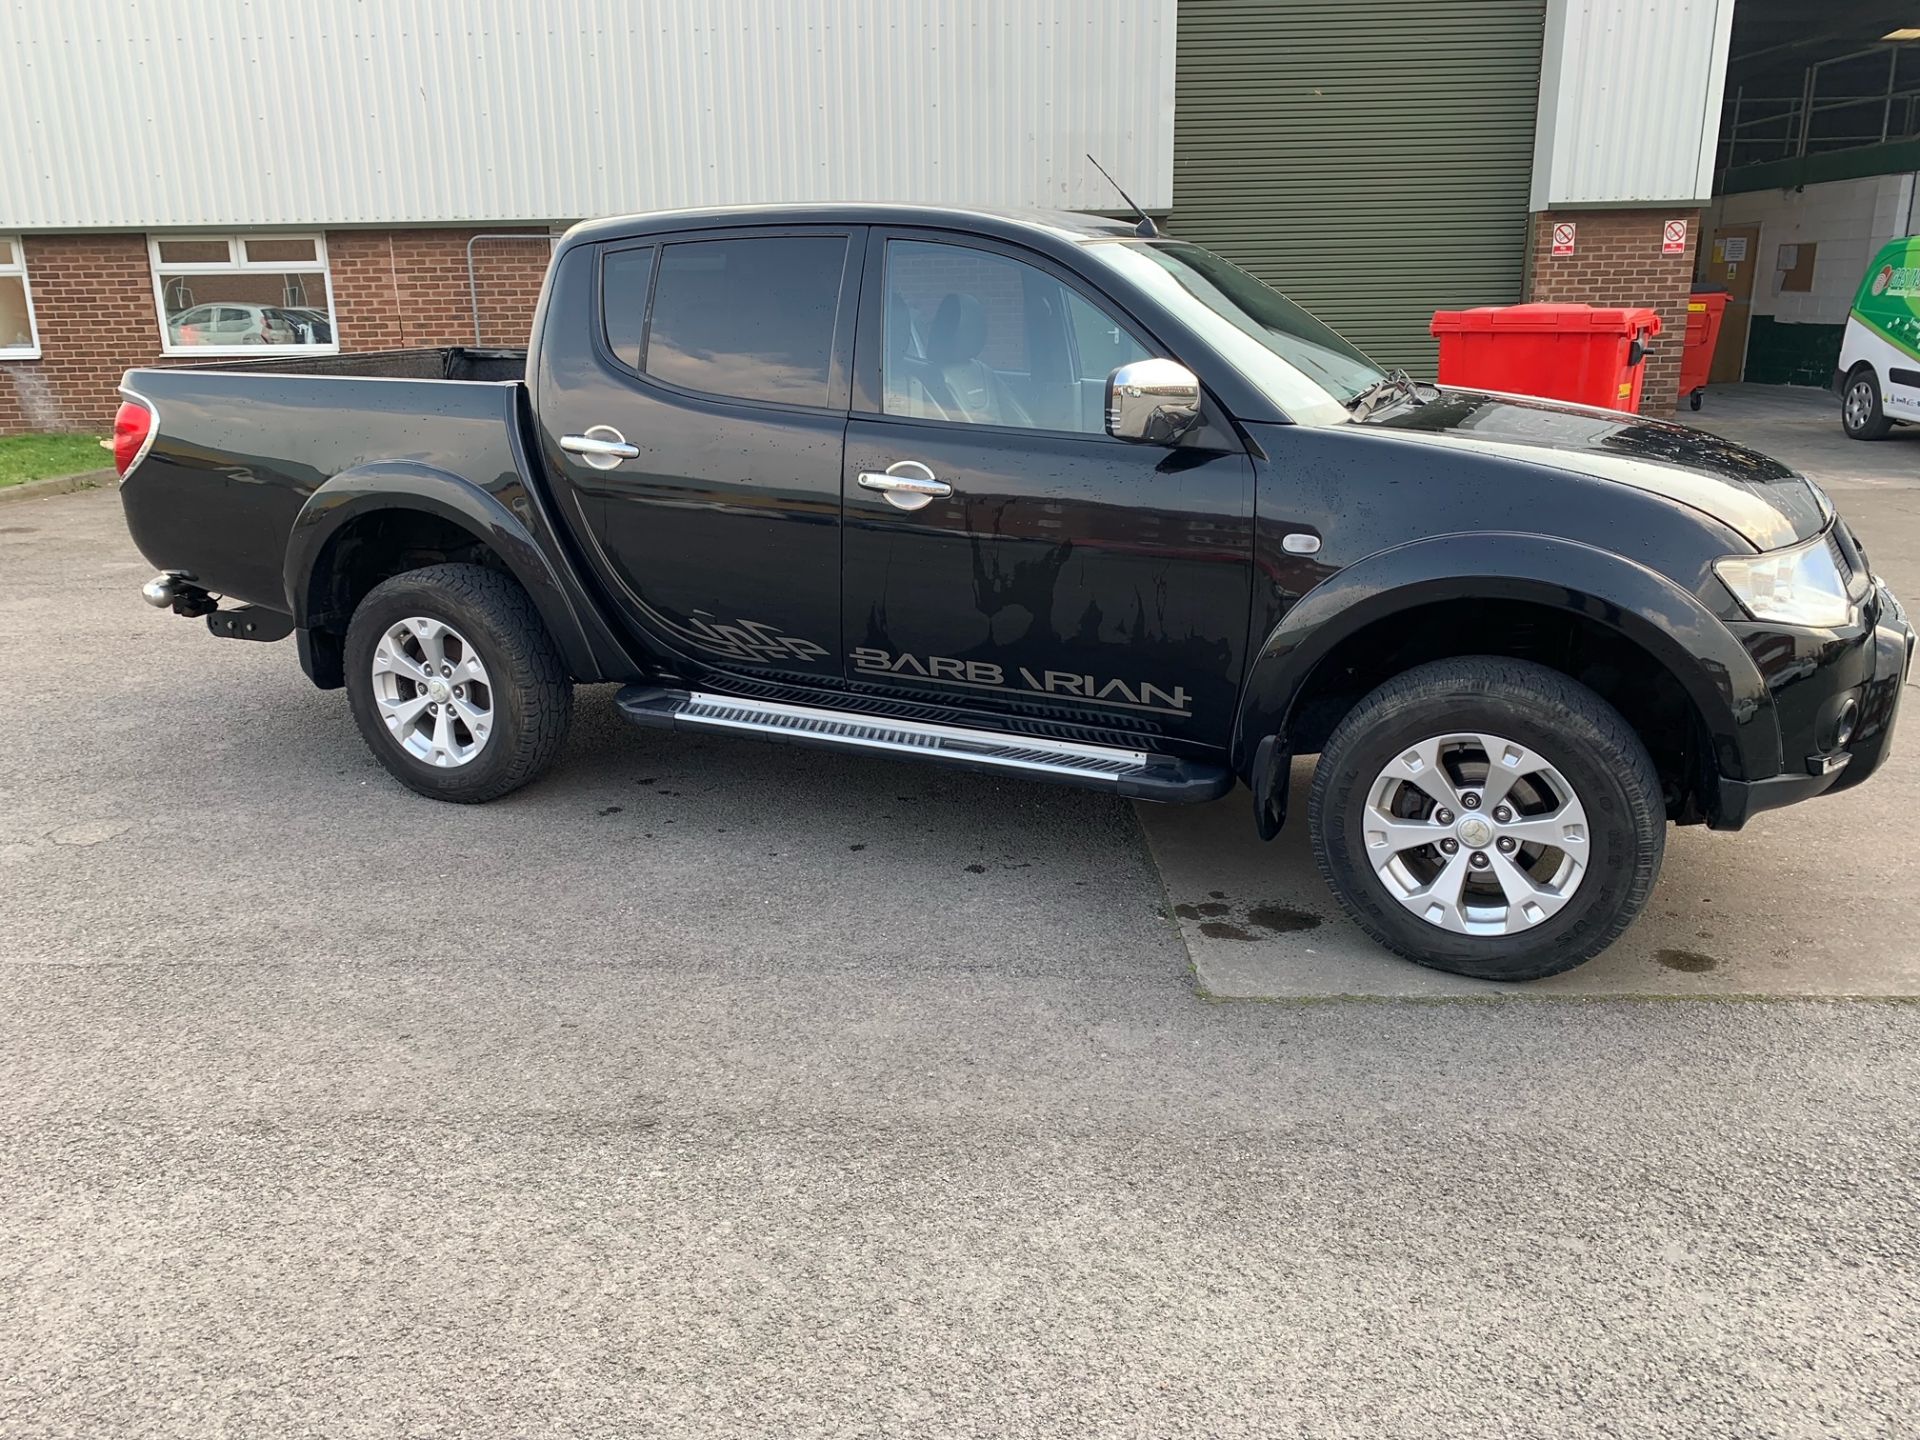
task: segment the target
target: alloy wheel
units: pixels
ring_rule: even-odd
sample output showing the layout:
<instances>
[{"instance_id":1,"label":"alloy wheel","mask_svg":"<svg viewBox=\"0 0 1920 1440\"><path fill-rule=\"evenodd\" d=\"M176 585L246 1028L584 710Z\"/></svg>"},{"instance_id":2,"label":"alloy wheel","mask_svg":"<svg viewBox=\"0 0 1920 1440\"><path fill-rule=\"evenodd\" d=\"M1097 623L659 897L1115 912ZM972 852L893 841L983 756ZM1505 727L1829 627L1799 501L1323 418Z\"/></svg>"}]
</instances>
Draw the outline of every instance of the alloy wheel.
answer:
<instances>
[{"instance_id":1,"label":"alloy wheel","mask_svg":"<svg viewBox=\"0 0 1920 1440\"><path fill-rule=\"evenodd\" d=\"M484 750L494 726L493 686L478 652L453 626L425 617L410 617L387 628L376 647L372 663L373 695L379 714L395 741L414 758L434 767L449 768L469 764Z\"/></svg>"},{"instance_id":2,"label":"alloy wheel","mask_svg":"<svg viewBox=\"0 0 1920 1440\"><path fill-rule=\"evenodd\" d=\"M1361 825L1366 860L1387 890L1406 910L1442 930L1471 935L1505 935L1531 930L1563 909L1583 881L1590 847L1587 817L1579 797L1559 769L1535 751L1502 736L1482 732L1437 735L1407 747L1382 768L1367 791Z\"/></svg>"}]
</instances>

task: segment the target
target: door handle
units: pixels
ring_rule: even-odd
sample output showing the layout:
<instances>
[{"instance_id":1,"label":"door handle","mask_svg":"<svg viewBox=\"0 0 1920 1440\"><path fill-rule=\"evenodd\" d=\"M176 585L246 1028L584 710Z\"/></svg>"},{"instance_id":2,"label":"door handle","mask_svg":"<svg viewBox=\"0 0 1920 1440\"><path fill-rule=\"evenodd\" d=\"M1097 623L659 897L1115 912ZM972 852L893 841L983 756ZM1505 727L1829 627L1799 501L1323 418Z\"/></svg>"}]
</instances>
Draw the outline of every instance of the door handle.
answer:
<instances>
[{"instance_id":1,"label":"door handle","mask_svg":"<svg viewBox=\"0 0 1920 1440\"><path fill-rule=\"evenodd\" d=\"M638 447L627 442L623 434L612 426L598 425L589 428L584 434L566 435L560 439L561 450L580 456L584 464L597 469L612 469L624 460L637 458L640 452Z\"/></svg>"},{"instance_id":2,"label":"door handle","mask_svg":"<svg viewBox=\"0 0 1920 1440\"><path fill-rule=\"evenodd\" d=\"M886 500L897 508L908 511L920 510L934 499L950 497L954 486L936 478L930 468L918 461L906 460L891 464L884 472L861 471L855 476L860 487L883 493Z\"/></svg>"}]
</instances>

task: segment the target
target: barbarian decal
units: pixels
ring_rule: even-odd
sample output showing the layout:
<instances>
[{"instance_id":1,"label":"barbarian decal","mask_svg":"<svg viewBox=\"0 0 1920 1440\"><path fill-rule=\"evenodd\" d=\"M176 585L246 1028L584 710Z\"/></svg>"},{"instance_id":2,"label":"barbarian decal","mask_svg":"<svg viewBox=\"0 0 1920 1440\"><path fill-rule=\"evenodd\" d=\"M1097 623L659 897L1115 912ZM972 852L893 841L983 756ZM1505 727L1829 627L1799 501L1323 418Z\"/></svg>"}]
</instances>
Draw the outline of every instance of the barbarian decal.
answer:
<instances>
[{"instance_id":1,"label":"barbarian decal","mask_svg":"<svg viewBox=\"0 0 1920 1440\"><path fill-rule=\"evenodd\" d=\"M909 676L921 681L1053 698L1070 697L1096 704L1182 718L1191 717L1191 697L1183 687L1164 688L1147 681L1129 682L1116 677L1102 681L1090 674L1052 670L1036 672L1023 666L1016 667L1011 678L1000 664L943 657L920 658L906 653L895 655L877 648L856 647L849 653L856 672L872 675Z\"/></svg>"}]
</instances>

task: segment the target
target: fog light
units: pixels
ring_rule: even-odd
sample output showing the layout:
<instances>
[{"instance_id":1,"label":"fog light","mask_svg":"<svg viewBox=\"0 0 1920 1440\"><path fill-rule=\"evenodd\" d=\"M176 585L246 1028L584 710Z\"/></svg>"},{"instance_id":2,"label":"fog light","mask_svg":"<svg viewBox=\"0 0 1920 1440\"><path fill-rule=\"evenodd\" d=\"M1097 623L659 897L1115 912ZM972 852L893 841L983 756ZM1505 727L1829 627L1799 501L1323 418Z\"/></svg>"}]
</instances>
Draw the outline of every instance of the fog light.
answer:
<instances>
[{"instance_id":1,"label":"fog light","mask_svg":"<svg viewBox=\"0 0 1920 1440\"><path fill-rule=\"evenodd\" d=\"M1858 707L1856 699L1848 698L1840 710L1835 729L1835 748L1844 748L1849 744L1855 731L1858 715Z\"/></svg>"}]
</instances>

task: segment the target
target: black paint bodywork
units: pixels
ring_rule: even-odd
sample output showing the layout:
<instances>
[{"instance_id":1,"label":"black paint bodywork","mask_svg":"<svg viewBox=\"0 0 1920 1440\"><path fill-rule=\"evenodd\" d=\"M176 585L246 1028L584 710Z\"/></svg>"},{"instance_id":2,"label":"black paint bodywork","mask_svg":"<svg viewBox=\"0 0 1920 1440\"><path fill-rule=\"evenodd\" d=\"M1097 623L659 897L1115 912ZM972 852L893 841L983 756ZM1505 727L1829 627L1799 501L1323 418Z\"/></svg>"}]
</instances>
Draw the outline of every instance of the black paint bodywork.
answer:
<instances>
[{"instance_id":1,"label":"black paint bodywork","mask_svg":"<svg viewBox=\"0 0 1920 1440\"><path fill-rule=\"evenodd\" d=\"M1884 591L1869 594L1852 628L1815 632L1748 621L1711 571L1714 559L1803 541L1836 524L1812 485L1769 458L1686 427L1551 402L1451 391L1348 423L1295 423L1180 312L1090 259L1090 246L1139 242L1119 223L893 206L650 215L578 226L556 249L521 380L515 355L454 350L129 372L124 385L156 409L158 439L123 485L129 525L144 555L224 596L289 615L316 680L346 623L330 567L358 521L400 511L428 516L469 533L527 588L577 679L642 682L1123 746L1220 765L1265 785L1255 757L1286 756L1305 735L1300 699L1379 637L1439 606L1482 605L1575 617L1678 686L1700 745L1697 803L1711 823L1736 828L1753 810L1862 780L1883 753L1906 655L1905 621ZM1203 381L1203 421L1173 446L884 415L880 401L883 245L894 237L964 243L1017 257L1061 279L1152 352L1178 358ZM696 393L638 375L611 352L601 328L600 256L697 237L785 234L843 237L846 249L826 404L776 405ZM954 495L907 514L856 484L857 474L918 459L954 485ZM642 453L615 470L589 468L558 443L595 425L613 425ZM1808 774L1846 695L1863 705L1851 766L1834 774ZM1288 550L1288 535L1318 539L1317 554Z\"/></svg>"}]
</instances>

